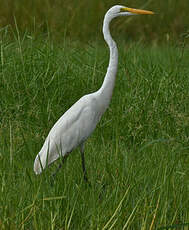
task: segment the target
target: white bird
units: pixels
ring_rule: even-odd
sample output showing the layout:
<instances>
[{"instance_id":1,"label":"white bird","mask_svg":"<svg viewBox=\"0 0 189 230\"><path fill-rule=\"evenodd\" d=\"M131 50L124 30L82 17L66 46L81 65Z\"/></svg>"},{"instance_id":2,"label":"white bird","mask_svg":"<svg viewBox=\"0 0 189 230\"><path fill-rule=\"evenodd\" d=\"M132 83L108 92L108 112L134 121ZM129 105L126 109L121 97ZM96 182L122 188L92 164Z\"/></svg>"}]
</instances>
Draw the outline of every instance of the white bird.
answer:
<instances>
[{"instance_id":1,"label":"white bird","mask_svg":"<svg viewBox=\"0 0 189 230\"><path fill-rule=\"evenodd\" d=\"M104 38L109 48L110 52L109 65L102 85L100 89L93 93L84 96L79 99L76 103L72 105L70 109L65 112L55 124L50 131L40 151L35 159L34 166L34 170L36 174L40 174L44 170L46 166L50 164L59 158L65 159L68 154L74 149L80 145L80 148L84 178L87 182L86 169L85 170L84 154L84 144L86 140L92 133L96 127L102 116L108 107L109 106L113 91L116 77L118 62L118 51L117 46L114 40L112 39L109 28L109 25L113 18L120 16L134 15L141 14L153 14L153 12L151 11L142 10L130 8L120 5L115 5L109 9L105 15L103 23L103 32Z\"/></svg>"}]
</instances>

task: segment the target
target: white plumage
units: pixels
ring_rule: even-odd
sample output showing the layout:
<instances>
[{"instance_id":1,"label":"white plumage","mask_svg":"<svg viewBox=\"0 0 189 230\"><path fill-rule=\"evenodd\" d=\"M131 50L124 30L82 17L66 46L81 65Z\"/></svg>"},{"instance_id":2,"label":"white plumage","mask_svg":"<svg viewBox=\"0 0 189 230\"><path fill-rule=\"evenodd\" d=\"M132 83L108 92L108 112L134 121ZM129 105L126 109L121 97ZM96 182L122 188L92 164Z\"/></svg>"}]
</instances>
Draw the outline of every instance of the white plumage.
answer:
<instances>
[{"instance_id":1,"label":"white plumage","mask_svg":"<svg viewBox=\"0 0 189 230\"><path fill-rule=\"evenodd\" d=\"M68 110L64 114L55 124L49 133L41 150L37 156L35 160L34 166L34 170L36 174L41 173L41 169L40 162L38 156L40 156L41 163L44 170L45 166L48 153L48 164L50 164L57 159L62 155L63 156L67 153L69 153L80 144L84 142L93 131L95 128L102 115L101 111L95 112L95 108L98 108L98 102L95 95L91 94L84 96L78 101Z\"/></svg>"},{"instance_id":2,"label":"white plumage","mask_svg":"<svg viewBox=\"0 0 189 230\"><path fill-rule=\"evenodd\" d=\"M124 6L116 5L109 9L105 15L103 25L103 32L104 38L109 47L110 51L110 56L109 65L105 76L104 81L100 89L96 92L86 95L81 98L68 110L67 110L55 124L50 131L46 139L42 148L36 157L34 164L34 170L36 174L40 174L45 167L50 164L56 160L60 157L64 157L77 147L80 146L81 153L82 159L82 164L84 175L84 179L87 180L85 167L84 160L84 143L88 137L92 134L101 117L109 105L112 95L117 71L118 59L118 52L117 47L115 42L111 37L109 29L109 25L112 19L119 16L131 15L140 14L154 14L150 11L139 10L125 7Z\"/></svg>"}]
</instances>

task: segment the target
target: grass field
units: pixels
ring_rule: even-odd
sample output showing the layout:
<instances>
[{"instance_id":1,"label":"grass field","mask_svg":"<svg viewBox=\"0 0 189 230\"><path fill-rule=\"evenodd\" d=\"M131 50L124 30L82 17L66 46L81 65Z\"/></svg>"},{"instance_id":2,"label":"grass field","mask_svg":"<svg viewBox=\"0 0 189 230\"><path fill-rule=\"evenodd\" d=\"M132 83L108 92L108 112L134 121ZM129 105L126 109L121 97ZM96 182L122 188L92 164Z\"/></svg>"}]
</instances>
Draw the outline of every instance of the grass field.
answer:
<instances>
[{"instance_id":1,"label":"grass field","mask_svg":"<svg viewBox=\"0 0 189 230\"><path fill-rule=\"evenodd\" d=\"M104 43L97 42L84 45L80 43L72 43L65 39L61 44L51 43L50 39L35 39L30 35L19 36L19 32L14 36L14 40L9 41L6 37L6 31L1 35L0 52L0 220L0 230L32 229L39 230L47 229L51 230L76 229L139 229L143 230L156 229L162 226L189 222L189 167L189 69L188 65L189 55L189 48L182 43L175 43L167 45L156 46L137 43L126 43L123 37L119 43L119 69L112 102L93 135L86 143L86 166L92 187L87 186L83 181L79 150L72 152L52 187L50 176L57 166L57 163L46 170L42 175L36 176L33 171L33 163L36 155L40 149L50 129L57 119L77 100L83 95L95 91L101 86L108 63L108 50Z\"/></svg>"},{"instance_id":2,"label":"grass field","mask_svg":"<svg viewBox=\"0 0 189 230\"><path fill-rule=\"evenodd\" d=\"M111 5L121 4L135 8L142 8L155 11L156 15L147 17L147 16L124 18L116 20L113 24L113 30L116 35L122 34L122 36L133 39L152 40L155 42L160 42L175 39L180 39L181 36L188 31L188 23L189 19L188 8L188 0L184 0L180 1L176 0L168 0L164 1L160 0L127 0L121 1L113 0L105 1L97 0L93 1L83 0L79 2L76 0L68 1L70 0L33 0L28 2L27 0L1 0L0 15L0 28L10 25L15 29L15 20L20 30L23 34L26 30L32 32L37 36L48 31L50 31L54 39L61 38L64 34L73 39L87 42L89 40L93 41L101 36L101 27L104 14ZM148 38L146 38L146 34L148 34Z\"/></svg>"}]
</instances>

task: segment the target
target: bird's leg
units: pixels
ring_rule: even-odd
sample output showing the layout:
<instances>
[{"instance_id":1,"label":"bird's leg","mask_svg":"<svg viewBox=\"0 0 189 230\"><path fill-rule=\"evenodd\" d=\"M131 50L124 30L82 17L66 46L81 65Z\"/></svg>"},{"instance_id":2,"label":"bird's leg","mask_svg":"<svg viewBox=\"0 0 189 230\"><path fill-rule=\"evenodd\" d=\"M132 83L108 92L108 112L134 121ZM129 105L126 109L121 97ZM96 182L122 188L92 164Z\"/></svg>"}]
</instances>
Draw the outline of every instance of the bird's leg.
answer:
<instances>
[{"instance_id":1,"label":"bird's leg","mask_svg":"<svg viewBox=\"0 0 189 230\"><path fill-rule=\"evenodd\" d=\"M87 183L88 181L86 170L85 165L84 152L81 152L82 166L83 171L84 175L84 179Z\"/></svg>"},{"instance_id":2,"label":"bird's leg","mask_svg":"<svg viewBox=\"0 0 189 230\"><path fill-rule=\"evenodd\" d=\"M82 162L82 167L84 176L84 180L89 184L90 184L88 180L85 166L84 150L84 143L82 143L80 147L81 158Z\"/></svg>"},{"instance_id":3,"label":"bird's leg","mask_svg":"<svg viewBox=\"0 0 189 230\"><path fill-rule=\"evenodd\" d=\"M53 181L55 180L55 177L57 173L62 167L66 160L68 156L68 154L67 154L63 157L61 157L61 162L56 170L52 175Z\"/></svg>"}]
</instances>

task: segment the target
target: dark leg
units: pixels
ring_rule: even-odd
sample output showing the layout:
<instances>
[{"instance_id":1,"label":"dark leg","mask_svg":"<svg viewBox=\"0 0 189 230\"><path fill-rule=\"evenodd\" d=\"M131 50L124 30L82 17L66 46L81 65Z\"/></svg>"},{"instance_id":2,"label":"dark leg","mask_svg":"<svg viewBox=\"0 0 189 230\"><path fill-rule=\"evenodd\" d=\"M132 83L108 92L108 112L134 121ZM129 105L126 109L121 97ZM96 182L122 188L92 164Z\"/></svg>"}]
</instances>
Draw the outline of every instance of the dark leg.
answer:
<instances>
[{"instance_id":1,"label":"dark leg","mask_svg":"<svg viewBox=\"0 0 189 230\"><path fill-rule=\"evenodd\" d=\"M83 171L84 175L84 179L88 184L88 180L86 170L85 165L84 152L81 152L82 166Z\"/></svg>"},{"instance_id":2,"label":"dark leg","mask_svg":"<svg viewBox=\"0 0 189 230\"><path fill-rule=\"evenodd\" d=\"M62 156L61 162L56 170L52 175L53 183L55 179L55 177L58 172L62 167L66 160L68 156L68 154L66 155L63 157Z\"/></svg>"},{"instance_id":3,"label":"dark leg","mask_svg":"<svg viewBox=\"0 0 189 230\"><path fill-rule=\"evenodd\" d=\"M85 165L84 152L84 143L82 143L80 147L81 157L82 163L82 167L84 176L84 180L88 183L89 183L87 176Z\"/></svg>"}]
</instances>

